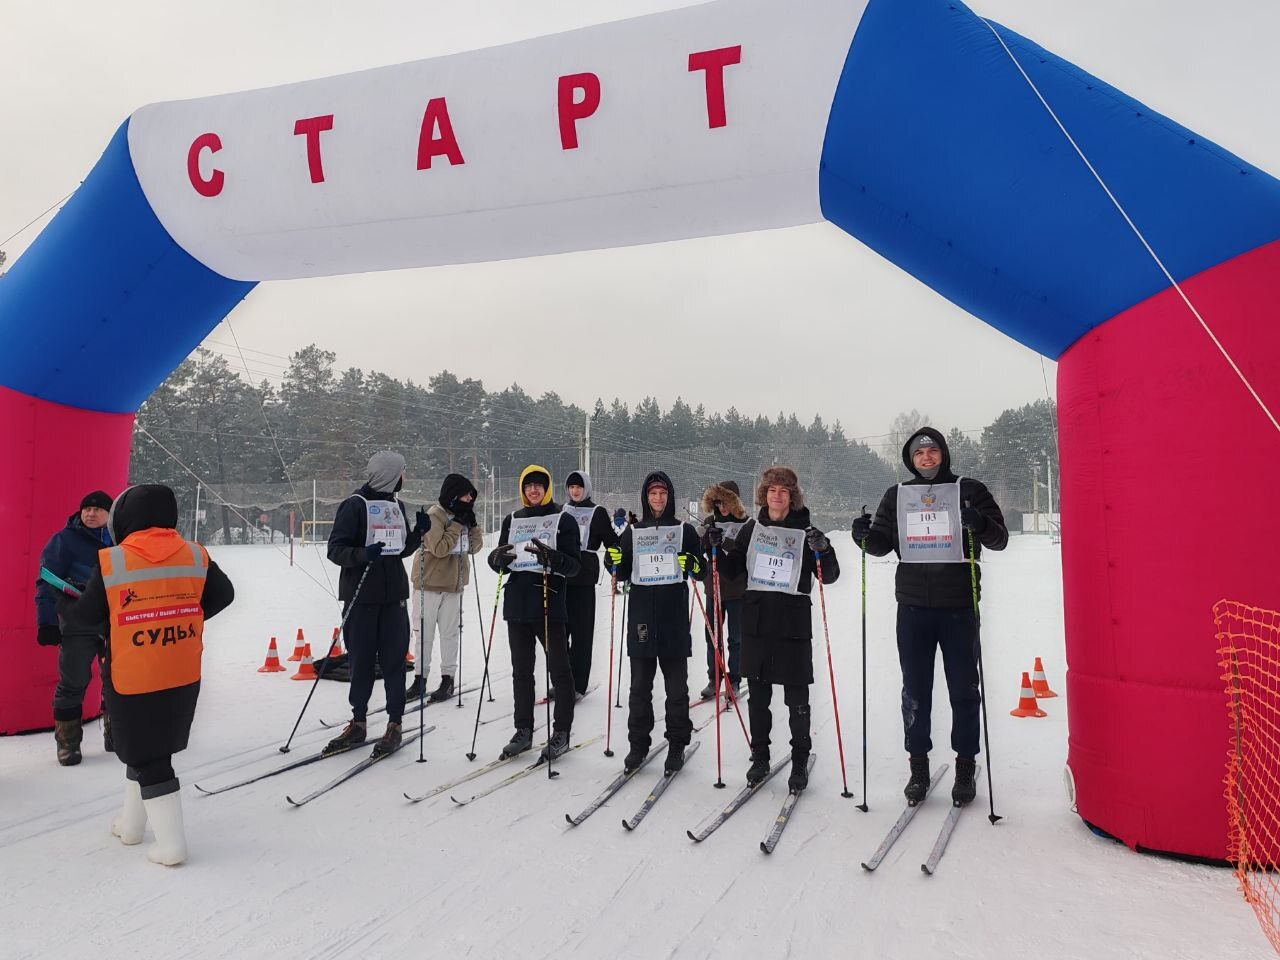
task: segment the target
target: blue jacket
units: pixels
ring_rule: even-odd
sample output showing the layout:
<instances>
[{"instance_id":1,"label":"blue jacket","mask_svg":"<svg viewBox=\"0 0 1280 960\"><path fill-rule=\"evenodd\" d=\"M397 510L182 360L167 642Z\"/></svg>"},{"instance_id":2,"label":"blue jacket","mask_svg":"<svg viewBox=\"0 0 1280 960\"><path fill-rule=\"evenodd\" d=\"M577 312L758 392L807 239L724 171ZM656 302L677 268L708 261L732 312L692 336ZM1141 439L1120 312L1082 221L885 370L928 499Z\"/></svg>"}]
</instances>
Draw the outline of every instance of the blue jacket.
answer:
<instances>
[{"instance_id":1,"label":"blue jacket","mask_svg":"<svg viewBox=\"0 0 1280 960\"><path fill-rule=\"evenodd\" d=\"M78 511L69 517L65 526L51 537L40 555L40 565L77 588L83 589L99 565L98 550L112 545L106 526L94 531L84 526ZM56 607L59 591L39 578L37 570L35 599L38 625L59 625Z\"/></svg>"}]
</instances>

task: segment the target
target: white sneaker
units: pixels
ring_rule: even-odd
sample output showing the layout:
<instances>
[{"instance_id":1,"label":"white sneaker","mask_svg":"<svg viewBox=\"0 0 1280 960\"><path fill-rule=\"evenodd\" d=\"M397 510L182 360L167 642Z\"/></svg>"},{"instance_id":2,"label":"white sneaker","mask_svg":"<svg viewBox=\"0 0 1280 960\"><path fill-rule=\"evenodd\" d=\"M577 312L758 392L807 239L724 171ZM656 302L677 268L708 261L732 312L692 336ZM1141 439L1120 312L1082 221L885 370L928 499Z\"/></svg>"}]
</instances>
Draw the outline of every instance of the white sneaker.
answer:
<instances>
[{"instance_id":1,"label":"white sneaker","mask_svg":"<svg viewBox=\"0 0 1280 960\"><path fill-rule=\"evenodd\" d=\"M111 826L112 834L120 839L123 845L135 845L143 841L147 815L141 795L140 787L137 781L126 779L122 810L119 816L113 818Z\"/></svg>"},{"instance_id":2,"label":"white sneaker","mask_svg":"<svg viewBox=\"0 0 1280 960\"><path fill-rule=\"evenodd\" d=\"M176 791L143 801L157 841L148 848L148 859L155 863L171 866L184 862L187 857L187 850L180 793Z\"/></svg>"}]
</instances>

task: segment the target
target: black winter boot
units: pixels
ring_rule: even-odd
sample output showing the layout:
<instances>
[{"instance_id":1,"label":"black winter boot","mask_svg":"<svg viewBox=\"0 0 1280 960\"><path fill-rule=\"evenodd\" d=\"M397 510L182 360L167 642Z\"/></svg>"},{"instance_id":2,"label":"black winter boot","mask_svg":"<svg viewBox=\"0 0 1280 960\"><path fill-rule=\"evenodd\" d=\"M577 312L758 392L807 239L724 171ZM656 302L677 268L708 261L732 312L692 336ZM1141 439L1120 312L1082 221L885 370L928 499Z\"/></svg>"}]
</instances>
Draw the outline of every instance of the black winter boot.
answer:
<instances>
[{"instance_id":1,"label":"black winter boot","mask_svg":"<svg viewBox=\"0 0 1280 960\"><path fill-rule=\"evenodd\" d=\"M752 786L759 784L767 777L770 769L770 754L767 748L758 750L753 750L751 756L751 762L746 775L747 783Z\"/></svg>"},{"instance_id":2,"label":"black winter boot","mask_svg":"<svg viewBox=\"0 0 1280 960\"><path fill-rule=\"evenodd\" d=\"M792 756L791 770L788 782L788 788L791 793L799 793L806 789L808 782L808 769L809 753L793 751Z\"/></svg>"},{"instance_id":3,"label":"black winter boot","mask_svg":"<svg viewBox=\"0 0 1280 960\"><path fill-rule=\"evenodd\" d=\"M447 675L442 675L439 686L429 696L429 701L434 703L448 700L452 695L454 691L454 682L452 677Z\"/></svg>"},{"instance_id":4,"label":"black winter boot","mask_svg":"<svg viewBox=\"0 0 1280 960\"><path fill-rule=\"evenodd\" d=\"M555 731L541 753L540 758L543 761L553 760L568 752L569 748L569 733L565 731Z\"/></svg>"},{"instance_id":5,"label":"black winter boot","mask_svg":"<svg viewBox=\"0 0 1280 960\"><path fill-rule=\"evenodd\" d=\"M668 747L667 753L664 765L664 774L670 776L677 772L683 768L685 757L686 744L680 743L670 743Z\"/></svg>"},{"instance_id":6,"label":"black winter boot","mask_svg":"<svg viewBox=\"0 0 1280 960\"><path fill-rule=\"evenodd\" d=\"M930 773L928 756L922 757L910 757L909 760L911 773L909 781L904 789L904 793L909 805L914 806L921 802L925 797L928 791L930 783Z\"/></svg>"},{"instance_id":7,"label":"black winter boot","mask_svg":"<svg viewBox=\"0 0 1280 960\"><path fill-rule=\"evenodd\" d=\"M352 749L364 743L367 737L367 722L353 720L349 722L340 735L329 742L322 750L322 756L328 756Z\"/></svg>"},{"instance_id":8,"label":"black winter boot","mask_svg":"<svg viewBox=\"0 0 1280 960\"><path fill-rule=\"evenodd\" d=\"M715 693L715 683L714 679L710 679L705 687L699 692L699 699L703 701L711 700Z\"/></svg>"},{"instance_id":9,"label":"black winter boot","mask_svg":"<svg viewBox=\"0 0 1280 960\"><path fill-rule=\"evenodd\" d=\"M952 798L955 805L966 805L974 800L976 796L976 762L974 758L957 757L955 765L955 776L952 793Z\"/></svg>"},{"instance_id":10,"label":"black winter boot","mask_svg":"<svg viewBox=\"0 0 1280 960\"><path fill-rule=\"evenodd\" d=\"M420 675L415 677L411 684L406 688L405 695L406 701L413 700L417 700L427 696L425 677Z\"/></svg>"},{"instance_id":11,"label":"black winter boot","mask_svg":"<svg viewBox=\"0 0 1280 960\"><path fill-rule=\"evenodd\" d=\"M503 748L501 752L501 758L508 758L516 756L530 749L532 745L532 728L516 728L510 741Z\"/></svg>"},{"instance_id":12,"label":"black winter boot","mask_svg":"<svg viewBox=\"0 0 1280 960\"><path fill-rule=\"evenodd\" d=\"M371 756L378 757L386 756L398 750L402 742L402 724L398 722L388 722L383 735L374 746Z\"/></svg>"},{"instance_id":13,"label":"black winter boot","mask_svg":"<svg viewBox=\"0 0 1280 960\"><path fill-rule=\"evenodd\" d=\"M633 745L624 759L624 771L629 773L639 769L648 754L649 748L648 746L641 747Z\"/></svg>"},{"instance_id":14,"label":"black winter boot","mask_svg":"<svg viewBox=\"0 0 1280 960\"><path fill-rule=\"evenodd\" d=\"M82 719L72 719L70 720L55 720L55 737L57 758L60 765L67 766L77 765L82 761L81 744L83 733Z\"/></svg>"}]
</instances>

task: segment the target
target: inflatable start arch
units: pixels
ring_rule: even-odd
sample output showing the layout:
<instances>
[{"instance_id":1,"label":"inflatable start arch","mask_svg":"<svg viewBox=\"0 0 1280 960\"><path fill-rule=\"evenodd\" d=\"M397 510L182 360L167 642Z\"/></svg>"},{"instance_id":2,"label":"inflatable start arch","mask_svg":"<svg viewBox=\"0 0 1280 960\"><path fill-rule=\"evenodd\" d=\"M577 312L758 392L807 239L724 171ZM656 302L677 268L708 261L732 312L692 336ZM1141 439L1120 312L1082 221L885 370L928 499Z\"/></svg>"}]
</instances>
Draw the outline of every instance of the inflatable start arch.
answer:
<instances>
[{"instance_id":1,"label":"inflatable start arch","mask_svg":"<svg viewBox=\"0 0 1280 960\"><path fill-rule=\"evenodd\" d=\"M1232 511L1276 462L1274 430L1056 122L1051 109L1266 402L1280 406L1280 186L1275 179L1008 30L948 0L724 0L484 50L259 91L143 107L122 126L83 185L0 284L0 413L11 458L0 485L9 548L0 557L0 732L48 725L54 655L34 646L31 586L40 545L87 488L124 486L133 413L146 396L260 280L501 259L830 221L1000 331L1058 360L1071 765L1080 815L1135 846L1219 858L1227 854L1221 780L1229 738L1209 607L1224 594L1255 602L1274 598L1273 544L1280 538L1280 511Z\"/></svg>"}]
</instances>

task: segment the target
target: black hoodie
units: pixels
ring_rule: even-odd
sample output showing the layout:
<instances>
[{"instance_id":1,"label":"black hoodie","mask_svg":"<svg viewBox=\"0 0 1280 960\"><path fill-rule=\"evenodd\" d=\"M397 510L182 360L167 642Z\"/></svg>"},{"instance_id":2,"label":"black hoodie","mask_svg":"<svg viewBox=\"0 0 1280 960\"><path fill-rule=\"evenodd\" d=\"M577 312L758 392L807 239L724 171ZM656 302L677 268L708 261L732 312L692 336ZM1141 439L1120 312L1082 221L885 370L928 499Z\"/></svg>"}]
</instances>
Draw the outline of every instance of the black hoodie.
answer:
<instances>
[{"instance_id":1,"label":"black hoodie","mask_svg":"<svg viewBox=\"0 0 1280 960\"><path fill-rule=\"evenodd\" d=\"M627 653L634 657L689 657L692 652L687 575L678 583L645 586L634 584L630 587L627 632ZM675 510L675 493L671 481L663 471L654 471L646 477L641 489L641 520L621 535L622 558L617 569L617 581L623 582L631 579L633 560L633 529L681 525L682 529L681 552L697 556L701 569L692 576L699 580L705 579L708 563L702 554L698 533L692 524L679 522ZM649 507L646 493L651 483L661 483L668 491L668 502L662 514L655 517Z\"/></svg>"},{"instance_id":2,"label":"black hoodie","mask_svg":"<svg viewBox=\"0 0 1280 960\"><path fill-rule=\"evenodd\" d=\"M899 603L928 608L971 607L973 602L969 565L965 563L899 563L896 574L896 598ZM952 472L948 447L941 433L931 428L922 428L911 435L903 446L902 459L913 477L905 483L912 485L955 483L956 477ZM985 529L975 537L974 559L980 559L982 546L999 551L1007 545L1008 533L1001 510L984 484L975 479L964 477L960 479L960 503L977 509L988 520ZM879 557L898 550L897 507L897 485L886 491L876 511L866 547L869 554ZM927 435L937 443L942 455L938 473L931 481L921 477L913 464L909 451L911 442L919 435ZM969 536L964 537L965 557L969 556ZM976 570L980 592L981 568Z\"/></svg>"}]
</instances>

